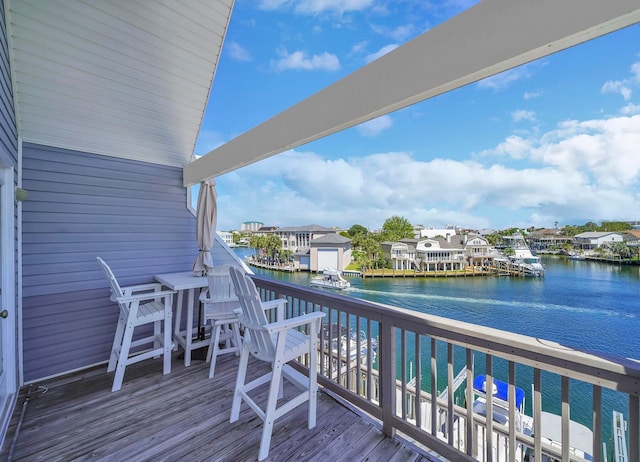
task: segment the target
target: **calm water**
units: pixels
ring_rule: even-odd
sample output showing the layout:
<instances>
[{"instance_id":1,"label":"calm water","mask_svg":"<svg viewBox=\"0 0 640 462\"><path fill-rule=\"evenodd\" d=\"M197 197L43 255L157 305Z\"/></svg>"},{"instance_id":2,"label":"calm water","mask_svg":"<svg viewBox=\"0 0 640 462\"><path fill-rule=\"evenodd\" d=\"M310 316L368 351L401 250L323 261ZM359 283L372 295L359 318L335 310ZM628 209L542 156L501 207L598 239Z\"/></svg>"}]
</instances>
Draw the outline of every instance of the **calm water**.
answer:
<instances>
[{"instance_id":1,"label":"calm water","mask_svg":"<svg viewBox=\"0 0 640 462\"><path fill-rule=\"evenodd\" d=\"M354 297L378 302L554 341L572 347L590 351L640 359L640 266L620 266L584 261L571 261L561 257L542 257L546 270L544 278L477 277L461 278L397 278L373 279L349 278L352 287L343 293ZM572 418L591 427L591 387L572 383ZM557 377L550 378L543 375L543 409L559 413L560 382ZM603 396L604 417L606 428L613 409L621 410L626 416L628 403L623 397L605 390ZM258 274L307 286L311 276L307 273L282 273L252 268ZM530 406L530 384L532 379L530 371L517 369L518 385L527 391ZM497 360L494 372L497 377L506 380L506 365ZM248 249L241 249L239 253L246 254ZM584 405L577 405L581 400Z\"/></svg>"}]
</instances>

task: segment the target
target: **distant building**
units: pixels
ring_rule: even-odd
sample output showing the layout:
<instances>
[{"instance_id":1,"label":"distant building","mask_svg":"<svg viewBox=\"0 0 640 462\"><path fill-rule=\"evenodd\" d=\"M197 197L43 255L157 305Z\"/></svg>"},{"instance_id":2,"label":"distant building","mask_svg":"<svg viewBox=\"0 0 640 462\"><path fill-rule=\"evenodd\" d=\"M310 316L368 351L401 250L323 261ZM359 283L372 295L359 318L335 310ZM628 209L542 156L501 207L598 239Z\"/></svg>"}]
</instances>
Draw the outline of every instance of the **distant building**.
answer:
<instances>
[{"instance_id":1,"label":"distant building","mask_svg":"<svg viewBox=\"0 0 640 462\"><path fill-rule=\"evenodd\" d=\"M543 250L561 246L564 244L571 244L575 241L572 236L564 235L560 229L556 228L544 228L531 232L526 238L527 243L532 250Z\"/></svg>"},{"instance_id":2,"label":"distant building","mask_svg":"<svg viewBox=\"0 0 640 462\"><path fill-rule=\"evenodd\" d=\"M351 240L337 233L323 235L316 238L311 241L309 250L310 264L310 271L321 271L327 268L331 268L342 272L351 263L352 259Z\"/></svg>"},{"instance_id":3,"label":"distant building","mask_svg":"<svg viewBox=\"0 0 640 462\"><path fill-rule=\"evenodd\" d=\"M420 236L417 238L427 238L431 239L440 236L446 239L456 235L456 231L455 227L451 226L447 226L446 228L434 228L432 227L428 228L424 228L420 230Z\"/></svg>"},{"instance_id":4,"label":"distant building","mask_svg":"<svg viewBox=\"0 0 640 462\"><path fill-rule=\"evenodd\" d=\"M609 232L584 232L574 236L574 241L577 247L583 250L590 250L617 242L623 242L623 233Z\"/></svg>"},{"instance_id":5,"label":"distant building","mask_svg":"<svg viewBox=\"0 0 640 462\"><path fill-rule=\"evenodd\" d=\"M215 231L228 246L233 247L234 245L233 237L233 233L232 233L225 231Z\"/></svg>"},{"instance_id":6,"label":"distant building","mask_svg":"<svg viewBox=\"0 0 640 462\"><path fill-rule=\"evenodd\" d=\"M264 223L256 221L246 221L241 224L240 232L254 232L264 226Z\"/></svg>"}]
</instances>

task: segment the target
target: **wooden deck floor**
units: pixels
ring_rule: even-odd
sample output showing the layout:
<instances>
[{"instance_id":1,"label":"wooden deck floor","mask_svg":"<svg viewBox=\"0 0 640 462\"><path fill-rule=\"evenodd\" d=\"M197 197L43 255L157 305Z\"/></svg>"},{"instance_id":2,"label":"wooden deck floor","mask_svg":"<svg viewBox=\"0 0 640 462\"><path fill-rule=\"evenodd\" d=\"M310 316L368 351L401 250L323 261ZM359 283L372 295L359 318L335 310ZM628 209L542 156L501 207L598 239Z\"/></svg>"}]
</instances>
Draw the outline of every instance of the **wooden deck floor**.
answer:
<instances>
[{"instance_id":1,"label":"wooden deck floor","mask_svg":"<svg viewBox=\"0 0 640 462\"><path fill-rule=\"evenodd\" d=\"M0 455L0 460L7 460L13 445L12 461L56 461L79 460L106 461L255 461L257 457L262 422L244 405L238 422L230 425L229 418L237 360L232 354L219 357L215 379L208 379L208 364L195 360L188 369L174 357L171 375L162 376L160 360L150 360L127 367L123 388L114 394L110 391L113 374L106 374L106 366L100 367L33 385L21 428L14 444L14 436L28 386L21 391L8 433ZM276 421L268 461L424 461L431 460L399 440L386 438L375 424L351 411L321 391L318 402L318 420L316 428L308 430L306 425L307 409L306 404Z\"/></svg>"}]
</instances>

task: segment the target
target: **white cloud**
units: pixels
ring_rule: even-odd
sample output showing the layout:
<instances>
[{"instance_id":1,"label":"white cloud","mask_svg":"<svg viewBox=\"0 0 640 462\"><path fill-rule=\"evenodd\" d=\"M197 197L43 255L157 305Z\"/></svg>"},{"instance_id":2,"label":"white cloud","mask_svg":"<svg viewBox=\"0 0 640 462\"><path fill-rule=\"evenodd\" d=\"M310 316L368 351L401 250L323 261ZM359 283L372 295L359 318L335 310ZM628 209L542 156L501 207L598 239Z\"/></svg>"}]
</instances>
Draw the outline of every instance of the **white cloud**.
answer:
<instances>
[{"instance_id":1,"label":"white cloud","mask_svg":"<svg viewBox=\"0 0 640 462\"><path fill-rule=\"evenodd\" d=\"M285 50L278 50L281 57L278 61L272 61L272 67L279 71L292 70L302 70L313 71L317 70L332 71L337 71L340 67L340 63L338 58L333 54L326 52L309 56L303 51L296 51L290 54Z\"/></svg>"},{"instance_id":2,"label":"white cloud","mask_svg":"<svg viewBox=\"0 0 640 462\"><path fill-rule=\"evenodd\" d=\"M252 57L248 51L235 41L231 41L225 45L225 48L229 54L232 60L242 62L251 61Z\"/></svg>"},{"instance_id":3,"label":"white cloud","mask_svg":"<svg viewBox=\"0 0 640 462\"><path fill-rule=\"evenodd\" d=\"M379 34L393 39L398 42L404 42L411 37L416 35L417 31L417 27L413 24L404 24L396 27L380 26L372 26L372 28L375 32Z\"/></svg>"},{"instance_id":4,"label":"white cloud","mask_svg":"<svg viewBox=\"0 0 640 462\"><path fill-rule=\"evenodd\" d=\"M611 81L611 80L604 83L601 89L601 93L617 93L621 95L626 102L631 98L632 91L628 84L628 81Z\"/></svg>"},{"instance_id":5,"label":"white cloud","mask_svg":"<svg viewBox=\"0 0 640 462\"><path fill-rule=\"evenodd\" d=\"M523 99L526 100L539 98L544 93L540 90L536 90L538 91L525 92L523 95Z\"/></svg>"},{"instance_id":6,"label":"white cloud","mask_svg":"<svg viewBox=\"0 0 640 462\"><path fill-rule=\"evenodd\" d=\"M512 120L515 122L526 121L534 122L536 121L535 112L531 111L523 110L516 110L511 113Z\"/></svg>"},{"instance_id":7,"label":"white cloud","mask_svg":"<svg viewBox=\"0 0 640 462\"><path fill-rule=\"evenodd\" d=\"M629 103L626 105L620 110L621 114L631 116L631 115L640 114L640 105L638 105L631 103Z\"/></svg>"},{"instance_id":8,"label":"white cloud","mask_svg":"<svg viewBox=\"0 0 640 462\"><path fill-rule=\"evenodd\" d=\"M432 225L456 224L478 228L523 225L551 226L554 220L565 224L573 219L636 219L640 214L640 157L636 154L640 141L640 115L599 120L569 121L536 138L509 137L492 152L497 155L520 159L518 168L492 162L487 153L478 161L461 161L449 159L418 160L406 152L378 153L352 159L328 159L311 152L289 151L218 178L221 229L237 228L242 221L255 218L269 224L290 226L314 223L347 228L355 223L374 228L380 227L386 218L395 215L407 217L411 222ZM506 222L494 222L497 216L505 217Z\"/></svg>"},{"instance_id":9,"label":"white cloud","mask_svg":"<svg viewBox=\"0 0 640 462\"><path fill-rule=\"evenodd\" d=\"M390 44L383 47L377 51L373 53L368 55L365 59L366 62L369 63L394 50L400 46L397 44Z\"/></svg>"},{"instance_id":10,"label":"white cloud","mask_svg":"<svg viewBox=\"0 0 640 462\"><path fill-rule=\"evenodd\" d=\"M610 80L604 83L601 89L601 93L613 93L620 94L626 102L631 99L633 91L633 87L640 85L640 62L636 62L630 66L631 77L620 80Z\"/></svg>"},{"instance_id":11,"label":"white cloud","mask_svg":"<svg viewBox=\"0 0 640 462\"><path fill-rule=\"evenodd\" d=\"M379 134L379 133L392 126L393 122L391 117L388 115L384 115L368 121L361 124L356 127L361 135L369 137L373 137Z\"/></svg>"},{"instance_id":12,"label":"white cloud","mask_svg":"<svg viewBox=\"0 0 640 462\"><path fill-rule=\"evenodd\" d=\"M290 9L297 13L312 15L325 12L342 13L350 11L362 11L371 7L374 2L373 0L299 0L295 1L291 0L261 0L258 5L259 9L270 10Z\"/></svg>"}]
</instances>

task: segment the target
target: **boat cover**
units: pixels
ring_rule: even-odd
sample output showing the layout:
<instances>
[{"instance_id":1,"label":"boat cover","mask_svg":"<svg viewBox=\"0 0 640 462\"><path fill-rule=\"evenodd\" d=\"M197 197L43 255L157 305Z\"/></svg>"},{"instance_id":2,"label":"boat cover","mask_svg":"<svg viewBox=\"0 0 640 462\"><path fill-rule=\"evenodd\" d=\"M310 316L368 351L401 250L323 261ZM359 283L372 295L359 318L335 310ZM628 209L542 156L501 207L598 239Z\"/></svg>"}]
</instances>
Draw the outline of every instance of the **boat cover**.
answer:
<instances>
[{"instance_id":1,"label":"boat cover","mask_svg":"<svg viewBox=\"0 0 640 462\"><path fill-rule=\"evenodd\" d=\"M493 391L492 396L503 401L508 402L508 384L500 380L493 378ZM485 375L480 375L475 377L473 385L474 389L479 392L485 394L486 392L486 379ZM520 407L524 400L525 396L524 390L518 387L515 387L515 402L516 408L520 408Z\"/></svg>"}]
</instances>

